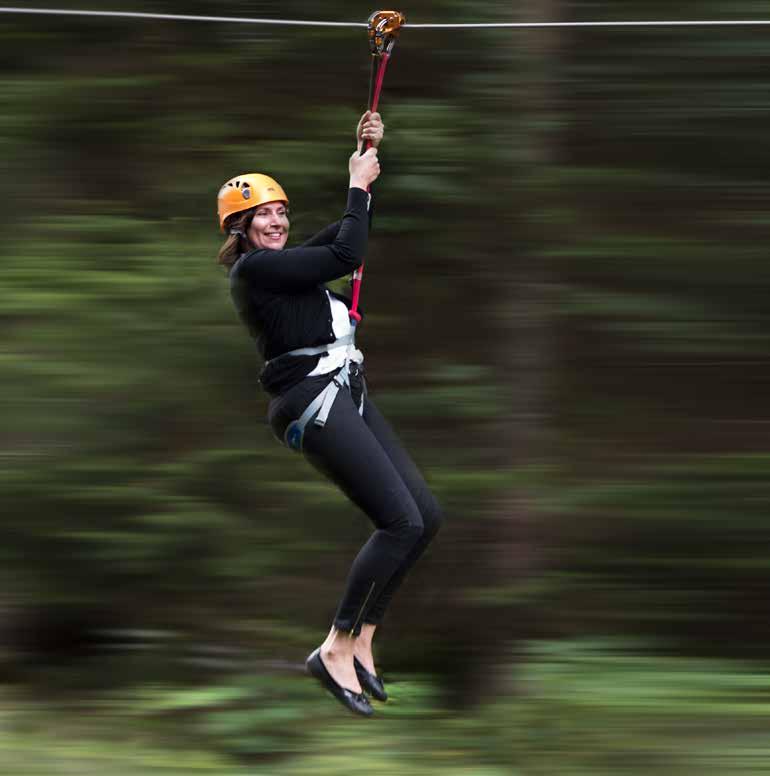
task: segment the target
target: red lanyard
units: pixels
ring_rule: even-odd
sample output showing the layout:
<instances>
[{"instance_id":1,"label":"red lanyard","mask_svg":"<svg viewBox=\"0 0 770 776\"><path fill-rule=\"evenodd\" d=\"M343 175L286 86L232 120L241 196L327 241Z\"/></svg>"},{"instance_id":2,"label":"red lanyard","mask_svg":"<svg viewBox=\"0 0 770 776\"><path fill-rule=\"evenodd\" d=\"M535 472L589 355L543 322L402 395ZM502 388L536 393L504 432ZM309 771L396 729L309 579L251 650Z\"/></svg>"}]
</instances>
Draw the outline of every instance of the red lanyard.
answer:
<instances>
[{"instance_id":1,"label":"red lanyard","mask_svg":"<svg viewBox=\"0 0 770 776\"><path fill-rule=\"evenodd\" d=\"M370 49L373 57L372 64L372 78L370 78L370 94L368 110L376 113L383 84L385 72L400 27L406 20L404 15L399 12L391 11L377 11L369 19L369 31ZM351 323L354 327L361 319L361 315L357 312L364 267L363 261L359 268L353 272L353 278L351 308L349 312ZM371 141L367 139L362 152L366 152L372 145ZM371 187L367 187L370 194L370 229L371 227ZM377 67L375 76L374 63L377 59Z\"/></svg>"}]
</instances>

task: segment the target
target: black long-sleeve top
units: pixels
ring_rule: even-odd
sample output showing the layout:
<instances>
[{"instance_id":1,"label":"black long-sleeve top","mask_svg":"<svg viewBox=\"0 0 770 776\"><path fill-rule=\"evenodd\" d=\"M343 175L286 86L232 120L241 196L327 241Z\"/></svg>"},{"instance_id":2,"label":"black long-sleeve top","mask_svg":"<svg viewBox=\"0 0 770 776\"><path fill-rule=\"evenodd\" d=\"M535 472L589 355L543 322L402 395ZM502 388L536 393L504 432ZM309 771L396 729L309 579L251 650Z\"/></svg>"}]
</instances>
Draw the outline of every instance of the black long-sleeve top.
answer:
<instances>
[{"instance_id":1,"label":"black long-sleeve top","mask_svg":"<svg viewBox=\"0 0 770 776\"><path fill-rule=\"evenodd\" d=\"M351 300L325 288L324 283L347 275L363 263L368 238L367 192L359 188L349 188L346 209L341 220L327 227L299 247L279 250L256 249L242 255L232 266L229 274L231 296L239 315L256 341L258 351L264 360L270 360L293 349L329 344L335 340L330 303L326 291L350 308ZM314 369L323 354L308 356L288 356L264 367L258 379L269 394L278 395L299 382Z\"/></svg>"}]
</instances>

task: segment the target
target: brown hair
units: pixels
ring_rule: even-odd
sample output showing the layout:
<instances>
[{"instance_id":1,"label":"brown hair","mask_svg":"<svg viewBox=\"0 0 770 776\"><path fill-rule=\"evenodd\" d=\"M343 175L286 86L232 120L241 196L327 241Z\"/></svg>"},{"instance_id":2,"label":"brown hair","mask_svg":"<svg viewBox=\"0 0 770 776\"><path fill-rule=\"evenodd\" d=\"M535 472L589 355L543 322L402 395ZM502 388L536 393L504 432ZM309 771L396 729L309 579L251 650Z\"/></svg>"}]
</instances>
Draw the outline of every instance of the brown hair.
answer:
<instances>
[{"instance_id":1,"label":"brown hair","mask_svg":"<svg viewBox=\"0 0 770 776\"><path fill-rule=\"evenodd\" d=\"M233 214L224 221L224 229L229 234L218 252L217 263L223 265L229 270L243 252L251 247L246 236L247 230L257 208L250 209Z\"/></svg>"}]
</instances>

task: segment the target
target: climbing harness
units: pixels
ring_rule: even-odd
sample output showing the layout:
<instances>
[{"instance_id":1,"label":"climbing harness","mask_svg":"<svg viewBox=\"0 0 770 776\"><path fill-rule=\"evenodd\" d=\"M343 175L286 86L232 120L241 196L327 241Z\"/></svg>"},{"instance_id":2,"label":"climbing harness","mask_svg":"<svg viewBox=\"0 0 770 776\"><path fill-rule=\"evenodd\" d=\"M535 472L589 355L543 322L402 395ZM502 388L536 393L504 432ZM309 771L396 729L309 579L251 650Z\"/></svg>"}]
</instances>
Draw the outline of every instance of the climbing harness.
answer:
<instances>
[{"instance_id":1,"label":"climbing harness","mask_svg":"<svg viewBox=\"0 0 770 776\"><path fill-rule=\"evenodd\" d=\"M299 418L289 423L284 434L283 442L290 448L302 454L305 429L315 414L313 424L321 428L325 426L330 411L340 389L345 385L350 391L350 368L351 358L355 349L355 327L350 333L327 345L301 348L286 352L266 362L265 366L287 356L317 355L339 348L346 348L346 355L344 364L332 380L310 403ZM358 410L360 415L363 415L366 393L367 395L365 378L362 382L362 394Z\"/></svg>"},{"instance_id":2,"label":"climbing harness","mask_svg":"<svg viewBox=\"0 0 770 776\"><path fill-rule=\"evenodd\" d=\"M374 12L368 19L368 30L371 58L368 111L376 112L378 106L386 69L400 29L407 22L403 12L384 10ZM354 328L361 320L358 308L364 266L363 262L353 273L351 309L349 315ZM369 186L369 225L371 230L373 207L371 186ZM367 140L362 150L363 154L372 146L371 141Z\"/></svg>"}]
</instances>

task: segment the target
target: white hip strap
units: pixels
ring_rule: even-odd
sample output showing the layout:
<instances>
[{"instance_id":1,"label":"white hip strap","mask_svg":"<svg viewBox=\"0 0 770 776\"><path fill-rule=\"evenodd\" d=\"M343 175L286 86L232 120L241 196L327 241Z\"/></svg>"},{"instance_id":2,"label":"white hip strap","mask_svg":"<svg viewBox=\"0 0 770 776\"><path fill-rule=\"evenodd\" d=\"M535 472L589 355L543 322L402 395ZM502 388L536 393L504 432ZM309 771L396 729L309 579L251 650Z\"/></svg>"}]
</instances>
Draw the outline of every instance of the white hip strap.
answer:
<instances>
[{"instance_id":1,"label":"white hip strap","mask_svg":"<svg viewBox=\"0 0 770 776\"><path fill-rule=\"evenodd\" d=\"M354 331L337 339L333 343L317 346L300 348L285 352L265 362L265 367L286 356L292 356L315 355L325 353L332 350L352 345L354 341Z\"/></svg>"}]
</instances>

